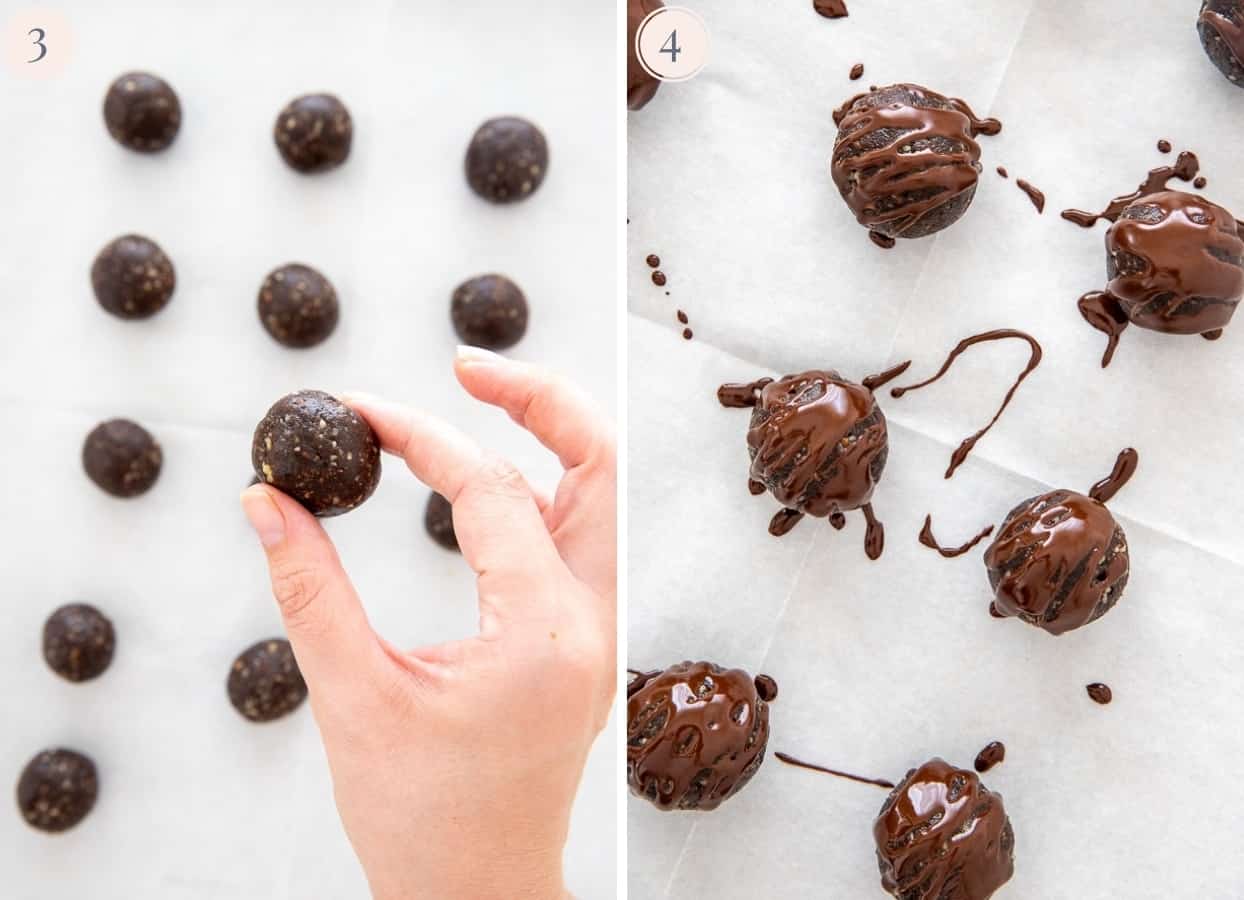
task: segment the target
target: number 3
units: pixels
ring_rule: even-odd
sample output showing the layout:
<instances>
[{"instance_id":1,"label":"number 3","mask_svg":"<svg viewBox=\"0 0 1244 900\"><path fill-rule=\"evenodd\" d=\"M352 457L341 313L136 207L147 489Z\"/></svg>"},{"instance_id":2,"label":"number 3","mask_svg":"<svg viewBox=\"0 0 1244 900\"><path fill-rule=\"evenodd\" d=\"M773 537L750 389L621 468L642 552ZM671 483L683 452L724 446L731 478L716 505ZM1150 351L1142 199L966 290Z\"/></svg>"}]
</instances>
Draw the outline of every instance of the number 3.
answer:
<instances>
[{"instance_id":1,"label":"number 3","mask_svg":"<svg viewBox=\"0 0 1244 900\"><path fill-rule=\"evenodd\" d=\"M48 49L43 42L46 35L44 29L35 27L28 32L28 36L33 36L37 33L37 38L33 41L33 45L40 47L39 55L32 59L27 61L27 63L34 63L40 61L47 55Z\"/></svg>"}]
</instances>

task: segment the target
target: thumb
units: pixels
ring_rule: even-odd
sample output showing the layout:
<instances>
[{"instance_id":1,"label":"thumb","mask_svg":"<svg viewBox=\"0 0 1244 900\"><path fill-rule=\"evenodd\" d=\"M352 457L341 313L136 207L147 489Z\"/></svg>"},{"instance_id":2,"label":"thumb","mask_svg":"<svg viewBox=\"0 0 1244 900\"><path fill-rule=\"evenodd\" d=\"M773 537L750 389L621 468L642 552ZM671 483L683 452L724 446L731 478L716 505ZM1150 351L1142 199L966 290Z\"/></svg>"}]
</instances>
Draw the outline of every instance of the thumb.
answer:
<instances>
[{"instance_id":1,"label":"thumb","mask_svg":"<svg viewBox=\"0 0 1244 900\"><path fill-rule=\"evenodd\" d=\"M253 486L242 492L241 504L266 553L272 588L300 669L313 694L334 684L356 681L358 670L379 659L383 651L331 541L318 521L303 507L281 492L267 486Z\"/></svg>"}]
</instances>

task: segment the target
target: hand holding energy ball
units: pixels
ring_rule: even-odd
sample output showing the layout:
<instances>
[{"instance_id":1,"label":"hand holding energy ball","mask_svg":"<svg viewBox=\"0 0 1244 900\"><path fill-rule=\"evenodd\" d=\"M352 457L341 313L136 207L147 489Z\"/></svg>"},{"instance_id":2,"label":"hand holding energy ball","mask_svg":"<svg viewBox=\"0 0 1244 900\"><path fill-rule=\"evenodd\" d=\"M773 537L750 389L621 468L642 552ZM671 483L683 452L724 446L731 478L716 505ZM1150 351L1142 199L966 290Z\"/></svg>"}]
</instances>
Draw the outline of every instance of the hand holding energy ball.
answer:
<instances>
[{"instance_id":1,"label":"hand holding energy ball","mask_svg":"<svg viewBox=\"0 0 1244 900\"><path fill-rule=\"evenodd\" d=\"M606 721L615 688L615 437L576 389L540 370L475 348L460 348L454 371L471 396L503 409L558 456L566 472L551 503L537 495L509 462L481 450L470 438L430 416L363 395L344 398L376 431L384 450L403 457L416 477L453 502L455 530L465 559L478 576L480 634L469 639L404 652L375 633L326 533L308 511L278 490L260 484L243 493L242 504L267 553L272 583L326 749L340 815L377 900L417 898L564 897L561 860L572 802L589 748Z\"/></svg>"}]
</instances>

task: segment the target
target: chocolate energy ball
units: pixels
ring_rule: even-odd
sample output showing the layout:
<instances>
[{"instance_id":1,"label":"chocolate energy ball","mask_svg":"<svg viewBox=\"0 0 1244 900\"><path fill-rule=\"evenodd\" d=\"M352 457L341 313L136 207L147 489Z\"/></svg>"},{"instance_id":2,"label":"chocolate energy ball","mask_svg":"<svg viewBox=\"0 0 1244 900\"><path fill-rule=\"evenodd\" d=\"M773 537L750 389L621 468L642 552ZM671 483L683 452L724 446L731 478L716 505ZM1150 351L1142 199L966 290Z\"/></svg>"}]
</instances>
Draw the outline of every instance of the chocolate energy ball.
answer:
<instances>
[{"instance_id":1,"label":"chocolate energy ball","mask_svg":"<svg viewBox=\"0 0 1244 900\"><path fill-rule=\"evenodd\" d=\"M860 224L884 238L920 238L940 231L960 218L972 201L981 167L976 136L997 134L1002 127L996 119L978 119L965 102L914 84L896 84L854 96L833 114L839 128L831 159L831 177Z\"/></svg>"},{"instance_id":2,"label":"chocolate energy ball","mask_svg":"<svg viewBox=\"0 0 1244 900\"><path fill-rule=\"evenodd\" d=\"M355 412L330 395L321 391L307 390L286 395L270 408L255 430L252 448L252 461L255 472L262 480L292 497L317 516L326 517L342 514L359 506L374 492L381 475L380 444L370 426Z\"/></svg>"},{"instance_id":3,"label":"chocolate energy ball","mask_svg":"<svg viewBox=\"0 0 1244 900\"><path fill-rule=\"evenodd\" d=\"M628 686L627 725L628 784L632 793L644 798L661 810L712 810L743 788L763 762L768 736L768 702L776 696L776 684L766 676L753 678L741 669L727 669L711 663L685 661L662 671L640 675Z\"/></svg>"},{"instance_id":4,"label":"chocolate energy ball","mask_svg":"<svg viewBox=\"0 0 1244 900\"><path fill-rule=\"evenodd\" d=\"M627 105L630 110L639 110L655 96L660 86L661 82L646 71L639 61L635 45L638 28L645 18L654 11L665 6L660 0L628 0L627 35Z\"/></svg>"},{"instance_id":5,"label":"chocolate energy ball","mask_svg":"<svg viewBox=\"0 0 1244 900\"><path fill-rule=\"evenodd\" d=\"M63 832L80 823L94 807L98 795L99 783L96 767L90 758L72 750L59 748L41 751L27 764L20 776L16 791L18 806L26 822L36 829L51 833Z\"/></svg>"},{"instance_id":6,"label":"chocolate energy ball","mask_svg":"<svg viewBox=\"0 0 1244 900\"><path fill-rule=\"evenodd\" d=\"M280 267L268 275L260 289L258 297L258 311L261 322L270 335L282 345L293 348L308 348L320 343L330 336L338 323L339 313L337 294L331 282L315 269L302 264L290 263Z\"/></svg>"},{"instance_id":7,"label":"chocolate energy ball","mask_svg":"<svg viewBox=\"0 0 1244 900\"><path fill-rule=\"evenodd\" d=\"M468 183L477 195L493 203L506 204L523 200L538 189L544 180L549 164L549 153L545 135L532 123L519 117L501 117L486 121L476 131L469 145L465 159L465 170Z\"/></svg>"},{"instance_id":8,"label":"chocolate energy ball","mask_svg":"<svg viewBox=\"0 0 1244 900\"><path fill-rule=\"evenodd\" d=\"M452 506L448 500L439 493L434 492L428 497L424 518L425 529L436 543L449 550L460 550L454 529L452 510Z\"/></svg>"},{"instance_id":9,"label":"chocolate energy ball","mask_svg":"<svg viewBox=\"0 0 1244 900\"><path fill-rule=\"evenodd\" d=\"M505 349L517 343L525 334L529 317L528 304L522 291L510 278L497 274L486 274L469 279L456 288L451 298L451 318L456 332L464 343L493 350Z\"/></svg>"},{"instance_id":10,"label":"chocolate energy ball","mask_svg":"<svg viewBox=\"0 0 1244 900\"><path fill-rule=\"evenodd\" d=\"M936 757L917 769L912 770L887 798L873 826L882 887L898 900L987 900L1013 876L1014 833L1000 795L984 788L975 772L954 767Z\"/></svg>"},{"instance_id":11,"label":"chocolate energy ball","mask_svg":"<svg viewBox=\"0 0 1244 900\"><path fill-rule=\"evenodd\" d=\"M242 652L232 664L227 681L227 691L230 702L242 716L253 722L267 722L283 717L296 709L307 696L307 687L298 667L288 640L274 638L256 643Z\"/></svg>"},{"instance_id":12,"label":"chocolate energy ball","mask_svg":"<svg viewBox=\"0 0 1244 900\"><path fill-rule=\"evenodd\" d=\"M353 131L352 119L348 110L338 98L330 94L318 93L301 96L288 103L279 113L274 128L274 139L281 156L290 167L304 174L324 172L333 169L345 162L351 150Z\"/></svg>"},{"instance_id":13,"label":"chocolate energy ball","mask_svg":"<svg viewBox=\"0 0 1244 900\"><path fill-rule=\"evenodd\" d=\"M83 445L82 458L84 468L89 478L104 491L118 498L130 498L143 494L152 487L158 478L162 465L162 451L160 446L146 429L131 420L113 419L99 424L88 435Z\"/></svg>"},{"instance_id":14,"label":"chocolate energy ball","mask_svg":"<svg viewBox=\"0 0 1244 900\"><path fill-rule=\"evenodd\" d=\"M1203 46L1210 59L1226 78L1238 86L1244 88L1244 0L1203 0L1197 23L1197 29Z\"/></svg>"},{"instance_id":15,"label":"chocolate energy ball","mask_svg":"<svg viewBox=\"0 0 1244 900\"><path fill-rule=\"evenodd\" d=\"M144 72L130 72L120 76L108 87L103 106L103 116L109 134L119 143L129 149L145 153L162 151L172 144L178 133L181 122L181 109L179 99L169 84L159 77Z\"/></svg>"},{"instance_id":16,"label":"chocolate energy ball","mask_svg":"<svg viewBox=\"0 0 1244 900\"><path fill-rule=\"evenodd\" d=\"M154 241L140 235L128 234L116 239L104 247L94 260L91 271L92 288L99 303L107 312L124 319L141 319L150 317L163 309L172 297L176 284L175 272L171 261Z\"/></svg>"},{"instance_id":17,"label":"chocolate energy ball","mask_svg":"<svg viewBox=\"0 0 1244 900\"><path fill-rule=\"evenodd\" d=\"M48 665L54 672L72 682L80 682L96 678L110 666L115 648L115 634L112 622L96 608L86 604L69 604L56 609L46 621L43 631L43 655Z\"/></svg>"}]
</instances>

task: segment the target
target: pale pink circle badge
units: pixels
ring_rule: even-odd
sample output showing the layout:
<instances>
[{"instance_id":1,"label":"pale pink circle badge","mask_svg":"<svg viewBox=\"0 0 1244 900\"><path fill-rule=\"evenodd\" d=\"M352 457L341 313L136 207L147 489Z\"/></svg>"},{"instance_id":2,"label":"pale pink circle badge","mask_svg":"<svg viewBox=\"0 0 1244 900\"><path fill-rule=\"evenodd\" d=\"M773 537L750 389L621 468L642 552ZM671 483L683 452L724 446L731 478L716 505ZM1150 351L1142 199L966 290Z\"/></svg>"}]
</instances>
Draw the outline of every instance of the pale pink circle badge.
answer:
<instances>
[{"instance_id":1,"label":"pale pink circle badge","mask_svg":"<svg viewBox=\"0 0 1244 900\"><path fill-rule=\"evenodd\" d=\"M638 61L647 73L661 81L674 82L690 80L707 64L709 52L709 35L704 20L696 13L684 7L669 6L655 9L642 21L636 32L635 42Z\"/></svg>"},{"instance_id":2,"label":"pale pink circle badge","mask_svg":"<svg viewBox=\"0 0 1244 900\"><path fill-rule=\"evenodd\" d=\"M25 79L38 80L53 78L61 74L70 62L74 51L74 38L72 28L64 14L50 8L30 8L16 12L4 22L3 41L0 50L5 66L9 73Z\"/></svg>"}]
</instances>

